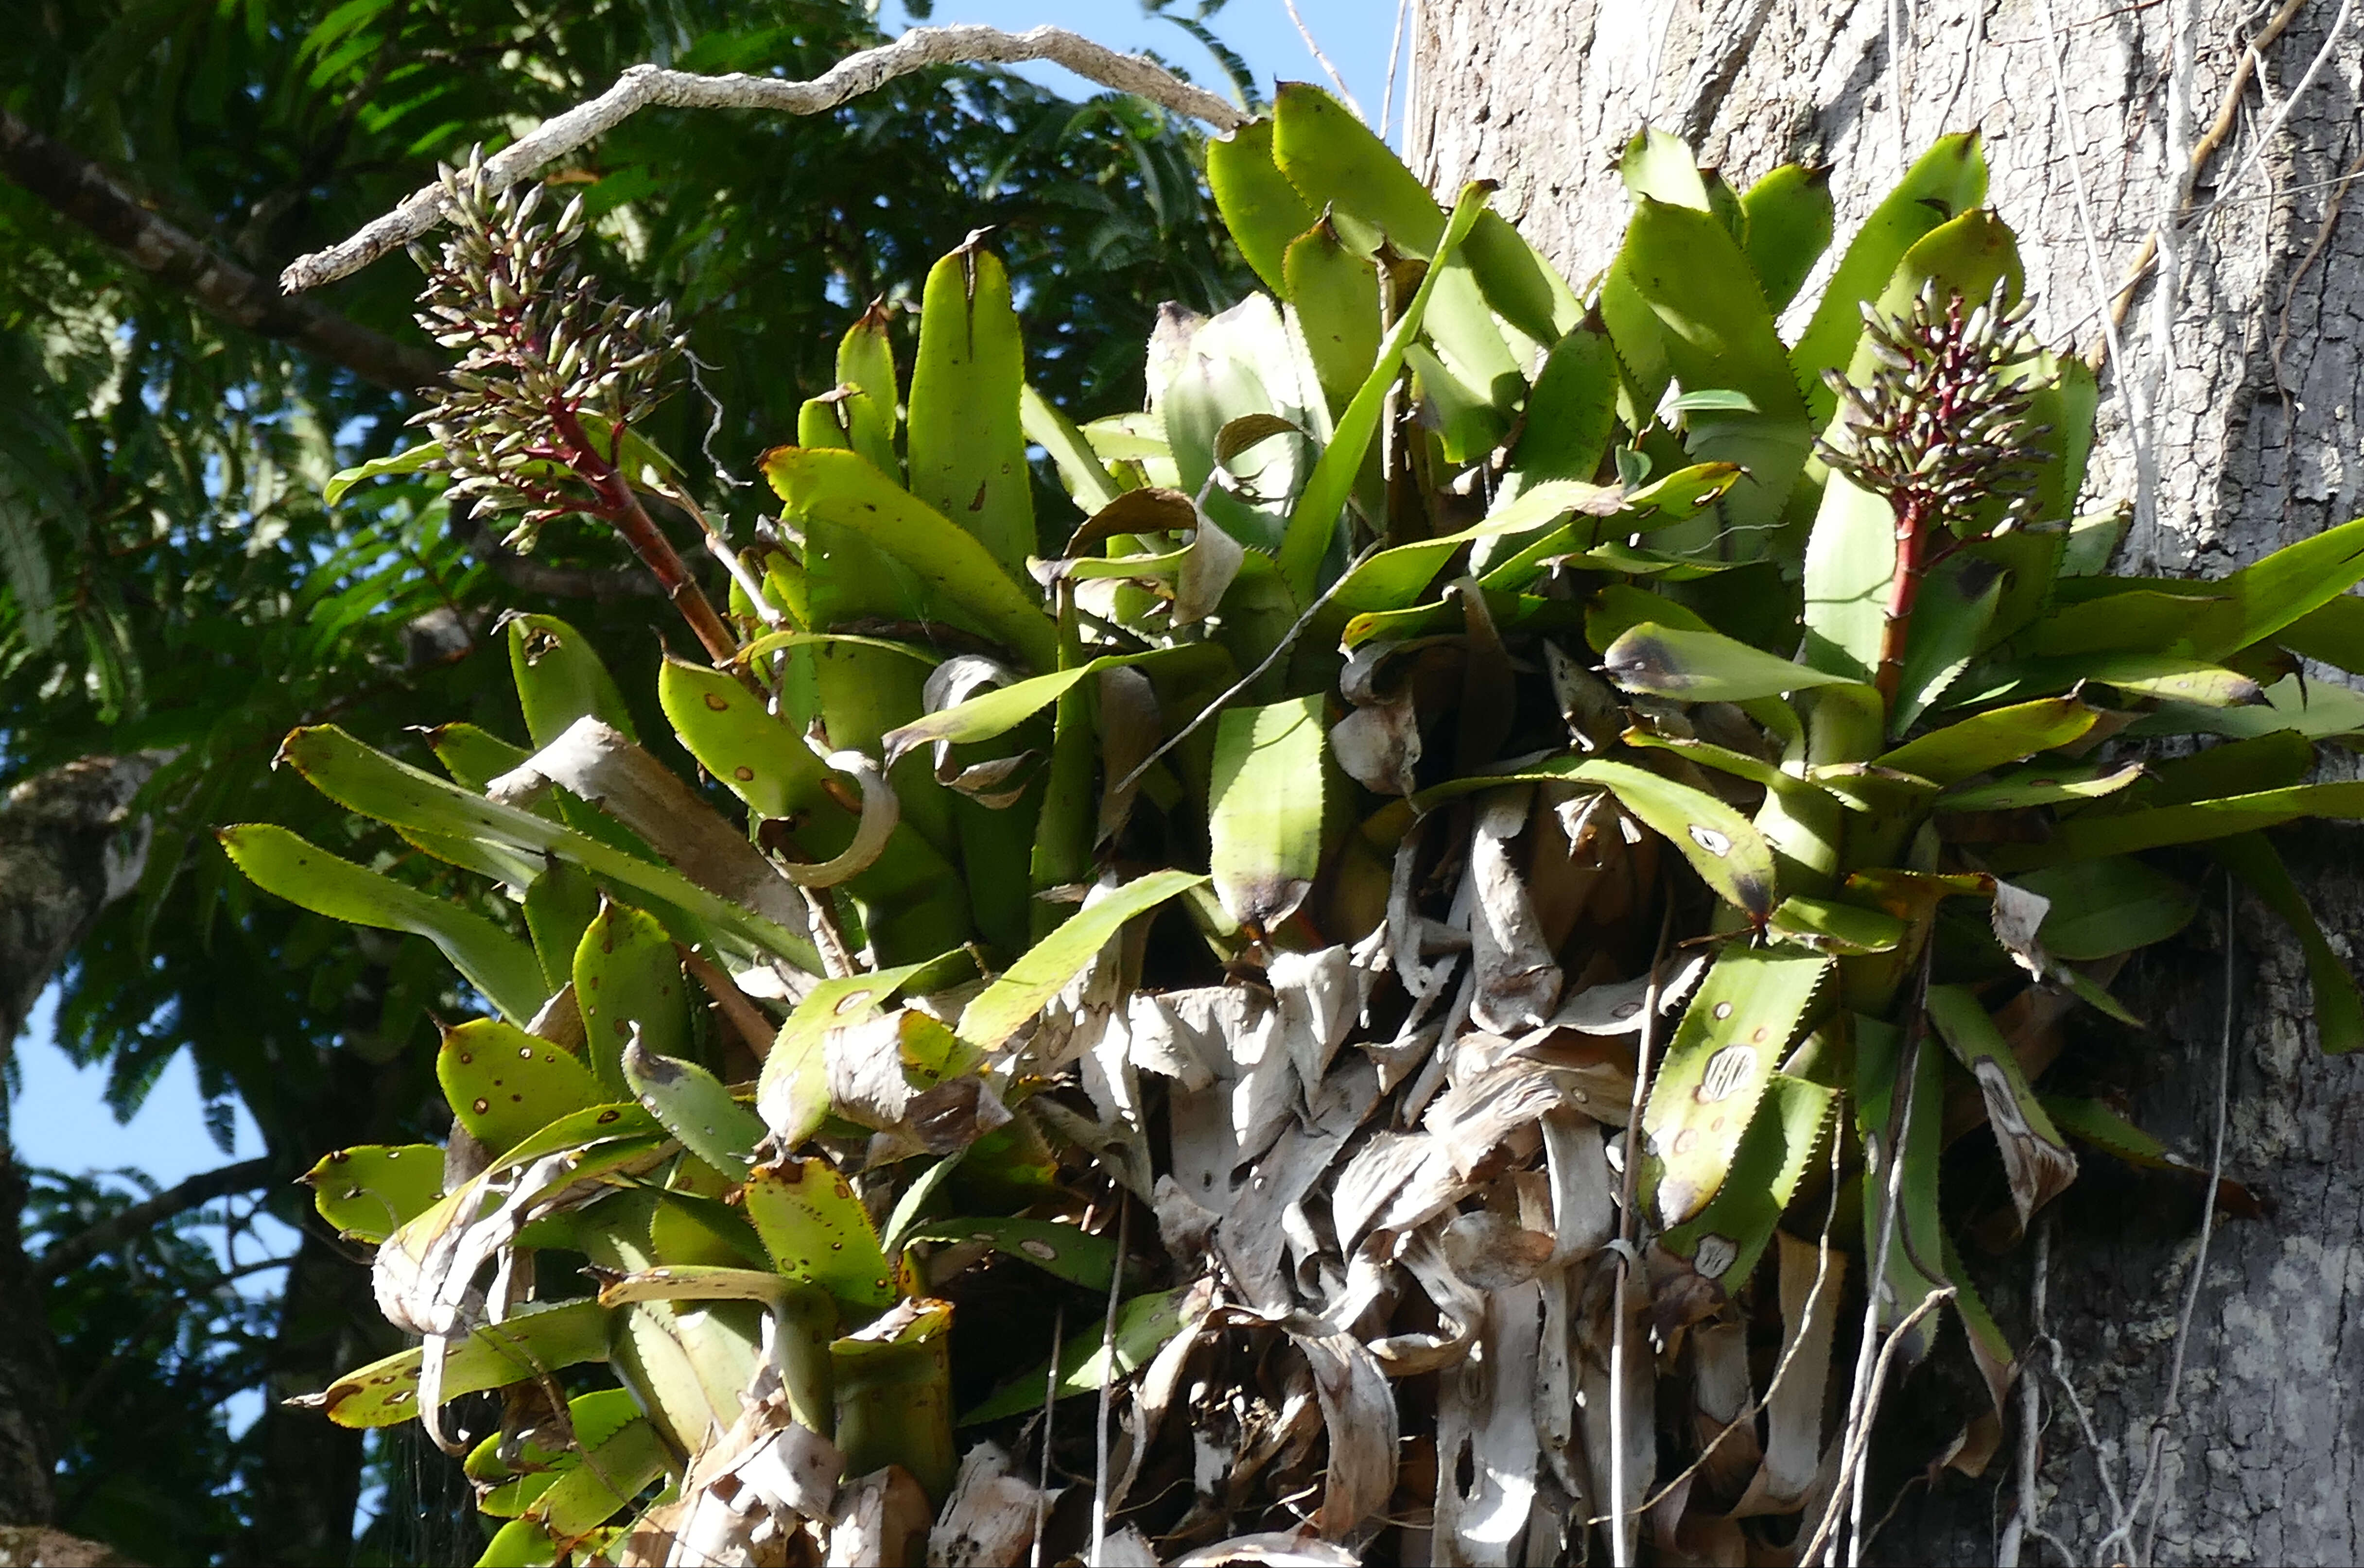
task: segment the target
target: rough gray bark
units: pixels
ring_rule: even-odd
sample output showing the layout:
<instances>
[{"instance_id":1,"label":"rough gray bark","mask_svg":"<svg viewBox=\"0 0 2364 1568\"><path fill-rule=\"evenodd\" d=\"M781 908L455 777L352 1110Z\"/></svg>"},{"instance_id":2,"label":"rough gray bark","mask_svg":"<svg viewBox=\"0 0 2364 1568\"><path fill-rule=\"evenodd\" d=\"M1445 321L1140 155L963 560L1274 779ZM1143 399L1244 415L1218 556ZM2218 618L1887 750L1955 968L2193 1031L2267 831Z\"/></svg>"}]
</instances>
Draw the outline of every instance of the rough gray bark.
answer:
<instances>
[{"instance_id":1,"label":"rough gray bark","mask_svg":"<svg viewBox=\"0 0 2364 1568\"><path fill-rule=\"evenodd\" d=\"M145 832L125 825L128 807L161 760L147 752L130 757L87 757L19 782L0 803L0 1062L4 1062L39 995L104 907L136 883L145 854ZM59 1405L55 1366L36 1270L24 1254L20 1229L25 1187L5 1139L0 1139L0 1303L6 1303L8 1330L0 1336L0 1523L41 1524L50 1516L54 1440L46 1418Z\"/></svg>"},{"instance_id":2,"label":"rough gray bark","mask_svg":"<svg viewBox=\"0 0 2364 1568\"><path fill-rule=\"evenodd\" d=\"M1645 122L1689 133L1737 185L1794 157L1833 163L1843 239L1917 150L1947 130L1984 129L1995 204L2019 230L2045 336L2087 347L2164 218L2176 285L2163 293L2154 265L2132 295L2104 380L2101 445L2088 496L2140 497L2129 567L2221 572L2364 510L2364 33L2347 6L2304 0L2251 9L2225 1L1839 0L1421 0L1408 144L1414 166L1440 190L1478 174L1504 182L1499 205L1578 280L1606 263L1624 221L1614 152ZM2297 950L2269 917L2246 909L2237 919L2245 999L2235 1037L2228 1169L2278 1200L2273 1218L2218 1229L2199 1299L2181 1402L2144 1511L2157 1521L2106 1561L2332 1562L2364 1561L2364 1065L2318 1054ZM2052 1318L2101 1441L2090 1451L2062 1409L2046 1436L2041 1523L2086 1559L2115 1524L2096 1462L2134 1493L2162 1403L2198 1205L2101 1181L2068 1202L2051 1274ZM2195 979L2163 974L2152 993L2162 1029L2135 1108L2147 1126L2204 1163L2214 1113L2217 1038L2212 962L2194 954ZM1881 1551L1901 1560L1990 1561L2013 1496L1957 1492L1902 1512ZM2364 859L2341 831L2322 831L2303 876L2342 950L2364 920ZM2225 136L2188 186L2174 177L2230 104Z\"/></svg>"}]
</instances>

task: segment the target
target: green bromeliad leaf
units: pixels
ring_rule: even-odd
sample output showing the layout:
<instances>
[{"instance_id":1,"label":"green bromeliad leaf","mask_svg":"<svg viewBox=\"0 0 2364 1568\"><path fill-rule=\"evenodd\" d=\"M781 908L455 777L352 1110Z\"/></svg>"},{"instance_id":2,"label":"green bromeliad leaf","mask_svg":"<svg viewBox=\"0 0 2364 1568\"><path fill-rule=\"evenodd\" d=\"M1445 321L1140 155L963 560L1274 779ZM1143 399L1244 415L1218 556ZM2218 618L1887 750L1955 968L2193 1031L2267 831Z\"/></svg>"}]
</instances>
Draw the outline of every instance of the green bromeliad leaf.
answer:
<instances>
[{"instance_id":1,"label":"green bromeliad leaf","mask_svg":"<svg viewBox=\"0 0 2364 1568\"><path fill-rule=\"evenodd\" d=\"M1265 931L1286 920L1305 898L1320 868L1327 763L1321 698L1309 697L1264 706L1229 710L1219 716L1209 803L1210 865L1217 895L1232 919Z\"/></svg>"},{"instance_id":2,"label":"green bromeliad leaf","mask_svg":"<svg viewBox=\"0 0 2364 1568\"><path fill-rule=\"evenodd\" d=\"M1128 921L1209 878L1193 873L1170 870L1145 875L1088 903L1070 919L1039 941L969 1002L963 1013L955 1033L973 1046L990 1051L1003 1044L1088 963Z\"/></svg>"},{"instance_id":3,"label":"green bromeliad leaf","mask_svg":"<svg viewBox=\"0 0 2364 1568\"><path fill-rule=\"evenodd\" d=\"M794 517L842 530L907 570L928 595L925 605L908 607L882 586L876 613L907 619L912 608L931 609L938 617L1009 648L1039 670L1056 666L1056 628L1021 584L1022 562L1016 576L988 547L852 452L788 447L773 449L763 460L764 472Z\"/></svg>"},{"instance_id":4,"label":"green bromeliad leaf","mask_svg":"<svg viewBox=\"0 0 2364 1568\"><path fill-rule=\"evenodd\" d=\"M826 1289L853 1322L864 1321L897 1300L897 1271L889 1264L866 1211L848 1183L826 1160L789 1158L755 1167L747 1176L742 1204L782 1275Z\"/></svg>"},{"instance_id":5,"label":"green bromeliad leaf","mask_svg":"<svg viewBox=\"0 0 2364 1568\"><path fill-rule=\"evenodd\" d=\"M1843 684L1844 678L1783 659L1718 633L1645 623L1625 630L1603 651L1602 671L1626 690L1688 702L1744 702L1819 685Z\"/></svg>"},{"instance_id":6,"label":"green bromeliad leaf","mask_svg":"<svg viewBox=\"0 0 2364 1568\"><path fill-rule=\"evenodd\" d=\"M324 1155L300 1180L312 1188L317 1211L343 1236L375 1244L432 1206L443 1194L443 1150L431 1144L358 1146Z\"/></svg>"},{"instance_id":7,"label":"green bromeliad leaf","mask_svg":"<svg viewBox=\"0 0 2364 1568\"><path fill-rule=\"evenodd\" d=\"M627 1047L637 1034L645 1048L665 1057L687 1055L693 1040L686 981L672 939L654 916L605 899L573 955L572 978L585 1033L588 1061L607 1099L620 1099L630 1092L621 1063Z\"/></svg>"},{"instance_id":8,"label":"green bromeliad leaf","mask_svg":"<svg viewBox=\"0 0 2364 1568\"><path fill-rule=\"evenodd\" d=\"M717 1170L735 1179L746 1176L753 1149L764 1137L765 1129L755 1114L738 1103L713 1075L695 1063L647 1051L636 1031L621 1056L622 1073L638 1101L686 1148Z\"/></svg>"},{"instance_id":9,"label":"green bromeliad leaf","mask_svg":"<svg viewBox=\"0 0 2364 1568\"><path fill-rule=\"evenodd\" d=\"M232 861L255 884L317 914L351 924L408 932L432 940L470 984L507 1017L521 1023L535 1015L545 995L543 975L530 950L480 916L325 851L284 828L265 824L246 824L222 828L217 836Z\"/></svg>"},{"instance_id":10,"label":"green bromeliad leaf","mask_svg":"<svg viewBox=\"0 0 2364 1568\"><path fill-rule=\"evenodd\" d=\"M1831 1126L1837 1091L1777 1072L1773 1073L1732 1158L1729 1173L1712 1198L1691 1218L1664 1233L1663 1245L1678 1255L1689 1259L1697 1272L1734 1290L1749 1278Z\"/></svg>"},{"instance_id":11,"label":"green bromeliad leaf","mask_svg":"<svg viewBox=\"0 0 2364 1568\"><path fill-rule=\"evenodd\" d=\"M1006 267L977 237L935 264L925 282L916 362L909 393L907 445L911 495L971 534L1013 579L1021 576L1036 544L1031 481L1020 410L1024 359Z\"/></svg>"},{"instance_id":12,"label":"green bromeliad leaf","mask_svg":"<svg viewBox=\"0 0 2364 1568\"><path fill-rule=\"evenodd\" d=\"M436 1063L437 1076L456 1121L490 1151L506 1151L563 1116L599 1105L608 1098L596 1077L572 1052L498 1018L470 1020L444 1031Z\"/></svg>"},{"instance_id":13,"label":"green bromeliad leaf","mask_svg":"<svg viewBox=\"0 0 2364 1568\"><path fill-rule=\"evenodd\" d=\"M530 1304L517 1310L501 1323L477 1329L452 1345L446 1358L442 1393L445 1400L525 1381L581 1362L607 1358L606 1315L595 1301L580 1299L556 1304ZM321 1393L292 1401L303 1407L319 1409L338 1425L354 1429L393 1426L418 1416L417 1395L422 1351L415 1346L344 1374Z\"/></svg>"},{"instance_id":14,"label":"green bromeliad leaf","mask_svg":"<svg viewBox=\"0 0 2364 1568\"><path fill-rule=\"evenodd\" d=\"M1834 963L1824 955L1779 947L1728 950L1717 960L1686 1008L1652 1089L1644 1123L1646 1155L1645 1184L1662 1225L1676 1226L1700 1213L1723 1185L1777 1062L1801 1029Z\"/></svg>"}]
</instances>

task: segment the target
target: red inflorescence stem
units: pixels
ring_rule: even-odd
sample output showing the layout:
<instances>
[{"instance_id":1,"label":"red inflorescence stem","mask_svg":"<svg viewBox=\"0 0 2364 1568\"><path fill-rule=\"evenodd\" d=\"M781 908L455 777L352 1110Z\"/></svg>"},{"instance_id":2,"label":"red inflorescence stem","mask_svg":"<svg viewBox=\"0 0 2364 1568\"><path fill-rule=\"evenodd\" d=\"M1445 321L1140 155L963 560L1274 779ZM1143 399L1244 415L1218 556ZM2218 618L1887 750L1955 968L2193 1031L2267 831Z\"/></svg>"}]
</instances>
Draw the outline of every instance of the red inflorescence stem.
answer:
<instances>
[{"instance_id":1,"label":"red inflorescence stem","mask_svg":"<svg viewBox=\"0 0 2364 1568\"><path fill-rule=\"evenodd\" d=\"M646 512L628 482L607 455L600 452L572 409L552 409L553 425L567 447L570 465L591 485L599 501L599 515L619 531L659 583L718 667L730 668L737 657L738 642L686 568L680 556Z\"/></svg>"}]
</instances>

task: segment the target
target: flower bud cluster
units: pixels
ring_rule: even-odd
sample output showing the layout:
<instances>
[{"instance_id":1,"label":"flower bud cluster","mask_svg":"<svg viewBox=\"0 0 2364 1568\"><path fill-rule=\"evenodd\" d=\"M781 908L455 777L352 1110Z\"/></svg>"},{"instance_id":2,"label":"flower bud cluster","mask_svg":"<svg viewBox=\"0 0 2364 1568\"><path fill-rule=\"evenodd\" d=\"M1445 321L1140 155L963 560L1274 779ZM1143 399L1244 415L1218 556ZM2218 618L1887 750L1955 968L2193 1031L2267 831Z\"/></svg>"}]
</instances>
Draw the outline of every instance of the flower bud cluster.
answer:
<instances>
[{"instance_id":1,"label":"flower bud cluster","mask_svg":"<svg viewBox=\"0 0 2364 1568\"><path fill-rule=\"evenodd\" d=\"M509 542L527 549L541 523L569 512L598 509L581 471L586 462L613 463L615 452L578 450L587 415L610 446L662 398L666 373L686 346L664 304L639 309L598 297L597 280L583 274L572 251L585 225L579 195L553 222L535 221L544 190L538 183L491 194L483 185L481 148L463 167L440 172L449 235L437 257L414 244L410 253L428 277L417 318L438 343L462 354L430 405L409 422L426 427L444 453L440 465L453 476L446 494L467 498L476 510L525 513Z\"/></svg>"},{"instance_id":2,"label":"flower bud cluster","mask_svg":"<svg viewBox=\"0 0 2364 1568\"><path fill-rule=\"evenodd\" d=\"M1842 444L1822 443L1817 455L1858 487L1888 497L1897 515L1967 536L1989 496L2008 498L2002 517L1986 531L2002 533L2024 521L2032 505L2032 467L2044 456L2032 443L2045 432L2029 420L2035 343L2026 329L2027 301L2007 308L2004 284L1999 282L1987 302L1971 307L1959 294L1941 294L1932 279L1898 320L1864 306L1867 339L1877 363L1869 386L1857 388L1836 371L1824 373L1845 414Z\"/></svg>"}]
</instances>

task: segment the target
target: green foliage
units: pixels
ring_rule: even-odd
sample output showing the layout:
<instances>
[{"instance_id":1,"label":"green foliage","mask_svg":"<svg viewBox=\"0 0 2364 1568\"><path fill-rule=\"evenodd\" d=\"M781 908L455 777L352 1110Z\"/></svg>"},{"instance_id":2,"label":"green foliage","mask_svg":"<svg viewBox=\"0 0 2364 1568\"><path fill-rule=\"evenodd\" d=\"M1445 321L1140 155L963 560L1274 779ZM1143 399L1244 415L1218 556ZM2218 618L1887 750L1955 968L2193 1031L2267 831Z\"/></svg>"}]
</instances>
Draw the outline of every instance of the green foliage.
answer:
<instances>
[{"instance_id":1,"label":"green foliage","mask_svg":"<svg viewBox=\"0 0 2364 1568\"><path fill-rule=\"evenodd\" d=\"M938 266L921 315L909 418L811 417L762 463L785 506L711 668L667 664L661 705L676 736L748 809L744 833L810 915L798 930L701 848L587 785L650 855L418 774L324 729L298 730L284 754L338 801L416 836L544 857L518 896L569 863L612 901L655 895L696 922L637 915L662 974L694 973L734 1033L692 1025L659 1051L634 1018L620 1071L660 1135L602 1140L574 1094L496 1171L407 1221L379 1273L390 1311L464 1340L468 1384L488 1377L483 1328L451 1319L474 1265L500 1251L564 1246L599 1268L612 1370L690 1462L681 1496L697 1501L742 1397L828 1438L845 1478L899 1464L939 1504L953 1473L953 1395L1018 1358L961 1367L958 1347L1011 1334L987 1259L1018 1251L1069 1287L1164 1273L1177 1285L1114 1303L1116 1342L1079 1341L969 1410L981 1422L1134 1372L1207 1309L1188 1289L1210 1266L1322 1377L1333 1535L1378 1511L1397 1472L1388 1371L1462 1300L1417 1262L1433 1246L1465 1284L1496 1290L1578 1256L1577 1218L1481 1248L1544 1189L1494 1176L1541 1118L1555 1206L1572 1201L1573 1128L1626 1123L1642 1203L1621 1225L1652 1257L1662 1331L1725 1312L1805 1196L1854 1208L1887 1329L1947 1289L1999 1400L2010 1350L1961 1280L1951 1236L1987 1217L1943 1190L1942 1138L1986 1124L2015 1231L2074 1177L2075 1159L2036 1084L2064 1012L2082 1029L2134 1022L2105 988L2120 956L2175 936L2197 905L2180 847L2211 844L2279 910L2297 901L2258 831L2311 816L2364 817L2358 785L2297 783L2323 725L2238 673L2280 663L2282 633L2344 649L2327 612L2364 574L2353 524L2202 587L2069 573L2091 388L2022 330L2012 231L1987 209L1975 139L1941 144L1855 239L1798 344L1775 317L1830 239L1826 195L1813 171L1779 171L1737 198L1663 135L1637 138L1622 165L1637 207L1618 259L1589 301L1554 281L1472 184L1448 212L1325 95L1294 86L1211 156L1217 196L1272 295L1203 318L1170 311L1151 345L1151 414L1071 427L1026 396L998 269L974 241ZM1430 1299L1390 1336L1323 1318L1355 1248L1346 1197L1372 1149L1417 1155L1370 1203ZM887 951L872 873L903 819L942 856L937 954ZM1000 482L1032 430L1087 518L1054 553ZM552 1046L613 1032L596 924L563 991L530 1009ZM2145 774L2147 735L2218 735L2222 711L2257 715L2254 736ZM1165 1257L1079 1225L1155 1193ZM1327 1202L1335 1237L1248 1229L1255 1204ZM2353 1044L2353 982L2319 964L2328 1048ZM772 1269L719 1228L664 1222L719 1198L742 1211ZM858 321L846 361L869 387L898 382ZM529 1506L563 1540L598 1522L585 1512ZM1383 1464L1374 1496L1350 1493L1369 1444ZM1398 1141L1340 1153L1366 1118ZM750 1384L759 1340L788 1372Z\"/></svg>"}]
</instances>

